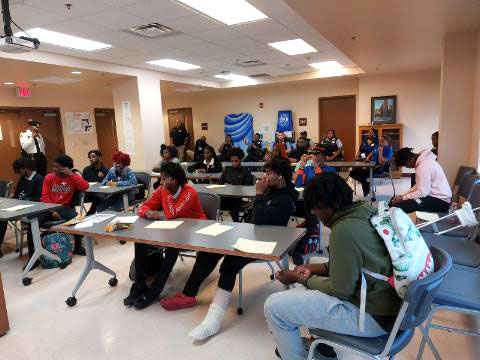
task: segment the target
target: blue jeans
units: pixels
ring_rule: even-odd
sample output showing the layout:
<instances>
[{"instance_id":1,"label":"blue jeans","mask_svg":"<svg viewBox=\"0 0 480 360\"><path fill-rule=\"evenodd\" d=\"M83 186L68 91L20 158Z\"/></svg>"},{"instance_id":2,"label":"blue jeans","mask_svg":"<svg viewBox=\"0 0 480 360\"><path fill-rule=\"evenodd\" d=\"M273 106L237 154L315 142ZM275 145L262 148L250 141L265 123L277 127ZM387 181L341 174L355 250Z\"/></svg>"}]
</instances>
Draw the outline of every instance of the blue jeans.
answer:
<instances>
[{"instance_id":1,"label":"blue jeans","mask_svg":"<svg viewBox=\"0 0 480 360\"><path fill-rule=\"evenodd\" d=\"M283 360L302 360L307 359L308 353L301 338L300 330L301 326L311 329L316 328L353 336L375 337L387 334L367 312L365 316L365 330L362 334L359 330L359 308L350 303L328 295L316 290L308 290L304 286L270 295L265 302L264 309L267 323L277 345L278 350Z\"/></svg>"}]
</instances>

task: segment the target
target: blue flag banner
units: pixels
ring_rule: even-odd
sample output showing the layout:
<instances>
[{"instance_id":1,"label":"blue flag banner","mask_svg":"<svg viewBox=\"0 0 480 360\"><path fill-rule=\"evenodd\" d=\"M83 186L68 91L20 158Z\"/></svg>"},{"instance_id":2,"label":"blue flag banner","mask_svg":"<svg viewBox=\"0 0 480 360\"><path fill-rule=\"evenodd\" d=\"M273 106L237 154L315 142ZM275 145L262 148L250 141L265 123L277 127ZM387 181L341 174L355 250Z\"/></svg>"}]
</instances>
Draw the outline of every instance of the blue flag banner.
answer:
<instances>
[{"instance_id":1,"label":"blue flag banner","mask_svg":"<svg viewBox=\"0 0 480 360\"><path fill-rule=\"evenodd\" d=\"M293 133L293 122L292 111L290 110L281 110L283 111L278 111L278 116L277 127L276 131L278 132L283 131L286 135L288 138L292 137Z\"/></svg>"},{"instance_id":2,"label":"blue flag banner","mask_svg":"<svg viewBox=\"0 0 480 360\"><path fill-rule=\"evenodd\" d=\"M238 114L232 114L225 116L224 121L224 133L232 136L232 140L235 147L240 147L246 152L248 145L252 143L253 137L253 116L249 113L240 113Z\"/></svg>"}]
</instances>

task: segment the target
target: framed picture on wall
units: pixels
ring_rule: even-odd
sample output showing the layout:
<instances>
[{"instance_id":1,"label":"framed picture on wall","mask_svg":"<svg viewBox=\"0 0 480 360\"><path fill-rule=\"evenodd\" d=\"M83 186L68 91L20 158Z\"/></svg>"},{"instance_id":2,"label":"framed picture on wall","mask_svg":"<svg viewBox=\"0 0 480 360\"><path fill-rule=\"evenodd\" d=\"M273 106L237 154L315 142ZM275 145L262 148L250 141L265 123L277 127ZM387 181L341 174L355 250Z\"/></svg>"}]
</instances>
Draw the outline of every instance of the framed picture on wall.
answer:
<instances>
[{"instance_id":1,"label":"framed picture on wall","mask_svg":"<svg viewBox=\"0 0 480 360\"><path fill-rule=\"evenodd\" d=\"M371 97L371 124L396 124L396 97L394 94L393 96Z\"/></svg>"}]
</instances>

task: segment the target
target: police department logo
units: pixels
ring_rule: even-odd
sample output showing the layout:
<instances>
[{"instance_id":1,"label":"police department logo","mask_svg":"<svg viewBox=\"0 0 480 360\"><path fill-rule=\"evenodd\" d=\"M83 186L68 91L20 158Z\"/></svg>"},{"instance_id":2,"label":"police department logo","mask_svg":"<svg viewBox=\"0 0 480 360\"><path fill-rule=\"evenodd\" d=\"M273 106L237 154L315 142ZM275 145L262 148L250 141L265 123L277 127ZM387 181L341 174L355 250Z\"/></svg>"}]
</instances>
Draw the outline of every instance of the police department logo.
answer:
<instances>
[{"instance_id":1,"label":"police department logo","mask_svg":"<svg viewBox=\"0 0 480 360\"><path fill-rule=\"evenodd\" d=\"M279 116L279 125L283 127L285 127L289 125L289 115L286 113L281 113Z\"/></svg>"}]
</instances>

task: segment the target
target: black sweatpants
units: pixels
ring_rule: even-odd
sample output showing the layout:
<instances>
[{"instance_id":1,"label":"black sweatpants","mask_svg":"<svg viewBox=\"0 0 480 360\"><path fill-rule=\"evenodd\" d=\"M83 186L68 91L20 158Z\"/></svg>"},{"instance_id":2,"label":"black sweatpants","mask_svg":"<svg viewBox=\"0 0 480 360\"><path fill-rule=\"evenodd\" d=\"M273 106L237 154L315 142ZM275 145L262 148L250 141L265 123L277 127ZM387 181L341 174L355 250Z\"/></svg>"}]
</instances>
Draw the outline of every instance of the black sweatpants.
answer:
<instances>
[{"instance_id":1,"label":"black sweatpants","mask_svg":"<svg viewBox=\"0 0 480 360\"><path fill-rule=\"evenodd\" d=\"M154 282L151 287L155 288L160 294L163 289L174 266L179 255L180 249L172 248L165 248L164 257L161 265L159 268L160 270L156 273ZM139 287L146 288L146 283L148 263L148 255L151 250L151 246L139 243L135 243L135 282Z\"/></svg>"},{"instance_id":2,"label":"black sweatpants","mask_svg":"<svg viewBox=\"0 0 480 360\"><path fill-rule=\"evenodd\" d=\"M0 248L2 244L6 233L7 228L7 224L9 224L5 221L0 221Z\"/></svg>"},{"instance_id":3,"label":"black sweatpants","mask_svg":"<svg viewBox=\"0 0 480 360\"><path fill-rule=\"evenodd\" d=\"M450 206L450 203L434 197L429 196L421 198L414 200L407 200L398 202L394 204L390 203L389 206L393 206L402 209L406 214L411 213L416 211L435 212L447 212Z\"/></svg>"},{"instance_id":4,"label":"black sweatpants","mask_svg":"<svg viewBox=\"0 0 480 360\"><path fill-rule=\"evenodd\" d=\"M95 195L93 194L86 194L85 197L84 202L87 203L91 202L91 205L86 215L87 216L94 214L97 212L97 206L99 206L102 202L104 199L104 197Z\"/></svg>"},{"instance_id":5,"label":"black sweatpants","mask_svg":"<svg viewBox=\"0 0 480 360\"><path fill-rule=\"evenodd\" d=\"M240 208L242 204L242 200L238 198L221 198L221 209L224 210L228 210L230 213L233 222L239 222L239 216Z\"/></svg>"},{"instance_id":6,"label":"black sweatpants","mask_svg":"<svg viewBox=\"0 0 480 360\"><path fill-rule=\"evenodd\" d=\"M222 254L198 252L194 266L189 278L184 288L183 294L192 297L197 295L199 288L203 282L215 268L218 262L223 256ZM239 272L248 264L255 261L257 259L226 255L220 267L220 277L218 283L218 287L224 290L231 292L235 285L236 278Z\"/></svg>"},{"instance_id":7,"label":"black sweatpants","mask_svg":"<svg viewBox=\"0 0 480 360\"><path fill-rule=\"evenodd\" d=\"M360 182L362 187L363 193L365 197L369 195L370 189L370 185L368 180L370 175L369 170L370 169L360 168L354 168L350 173L350 177L351 177L355 180ZM382 174L384 169L380 166L379 168L374 169L373 174Z\"/></svg>"}]
</instances>

